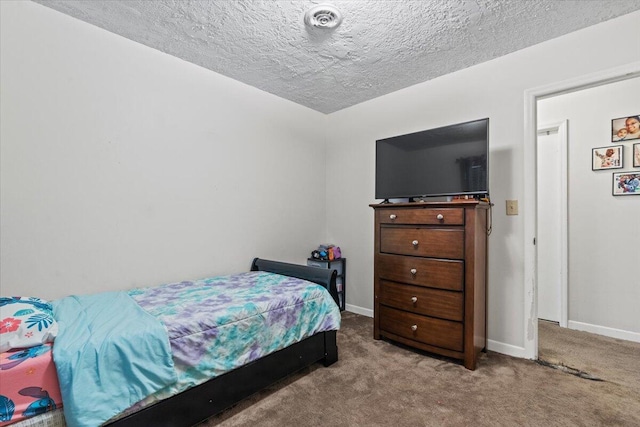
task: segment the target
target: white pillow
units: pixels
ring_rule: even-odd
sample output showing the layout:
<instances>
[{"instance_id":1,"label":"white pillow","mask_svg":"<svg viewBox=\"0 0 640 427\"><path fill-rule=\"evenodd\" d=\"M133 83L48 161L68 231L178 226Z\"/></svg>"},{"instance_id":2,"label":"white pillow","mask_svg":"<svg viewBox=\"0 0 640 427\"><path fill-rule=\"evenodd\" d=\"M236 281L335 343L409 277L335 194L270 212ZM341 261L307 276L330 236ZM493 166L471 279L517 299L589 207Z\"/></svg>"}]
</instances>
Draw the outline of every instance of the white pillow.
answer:
<instances>
[{"instance_id":1,"label":"white pillow","mask_svg":"<svg viewBox=\"0 0 640 427\"><path fill-rule=\"evenodd\" d=\"M53 342L58 332L58 325L54 318L51 304L46 301L33 297L0 297L0 353L13 349L33 347L48 342Z\"/></svg>"}]
</instances>

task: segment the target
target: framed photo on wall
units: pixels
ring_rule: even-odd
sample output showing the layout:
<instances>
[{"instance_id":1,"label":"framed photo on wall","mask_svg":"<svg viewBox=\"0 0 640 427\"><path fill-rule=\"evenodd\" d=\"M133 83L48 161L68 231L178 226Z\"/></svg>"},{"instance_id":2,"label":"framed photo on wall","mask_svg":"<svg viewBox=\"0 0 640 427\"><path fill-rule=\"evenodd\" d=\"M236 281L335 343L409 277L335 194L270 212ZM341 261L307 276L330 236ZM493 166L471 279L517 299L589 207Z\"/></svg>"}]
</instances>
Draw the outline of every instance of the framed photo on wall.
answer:
<instances>
[{"instance_id":1,"label":"framed photo on wall","mask_svg":"<svg viewBox=\"0 0 640 427\"><path fill-rule=\"evenodd\" d=\"M640 114L631 116L613 119L611 128L612 136L612 142L619 142L640 139Z\"/></svg>"},{"instance_id":2,"label":"framed photo on wall","mask_svg":"<svg viewBox=\"0 0 640 427\"><path fill-rule=\"evenodd\" d=\"M629 172L623 172L613 173L613 186L612 191L614 196L633 195L640 195L640 172L634 171Z\"/></svg>"},{"instance_id":3,"label":"framed photo on wall","mask_svg":"<svg viewBox=\"0 0 640 427\"><path fill-rule=\"evenodd\" d=\"M637 144L633 144L633 167L640 167L640 143L635 143Z\"/></svg>"},{"instance_id":4,"label":"framed photo on wall","mask_svg":"<svg viewBox=\"0 0 640 427\"><path fill-rule=\"evenodd\" d=\"M624 166L623 160L624 146L622 145L615 146L592 148L592 170L618 169Z\"/></svg>"}]
</instances>

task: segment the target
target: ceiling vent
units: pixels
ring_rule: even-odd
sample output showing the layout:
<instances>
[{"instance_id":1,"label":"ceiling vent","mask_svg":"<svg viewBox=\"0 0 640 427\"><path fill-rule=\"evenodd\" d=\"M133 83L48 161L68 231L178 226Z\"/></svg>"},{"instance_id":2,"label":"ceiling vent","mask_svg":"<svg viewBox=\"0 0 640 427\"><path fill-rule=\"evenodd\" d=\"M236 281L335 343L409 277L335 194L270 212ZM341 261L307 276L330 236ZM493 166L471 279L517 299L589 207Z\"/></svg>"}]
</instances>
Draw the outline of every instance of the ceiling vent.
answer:
<instances>
[{"instance_id":1,"label":"ceiling vent","mask_svg":"<svg viewBox=\"0 0 640 427\"><path fill-rule=\"evenodd\" d=\"M328 5L317 5L308 10L305 14L304 19L305 24L311 27L326 29L336 28L342 21L342 15L334 6Z\"/></svg>"}]
</instances>

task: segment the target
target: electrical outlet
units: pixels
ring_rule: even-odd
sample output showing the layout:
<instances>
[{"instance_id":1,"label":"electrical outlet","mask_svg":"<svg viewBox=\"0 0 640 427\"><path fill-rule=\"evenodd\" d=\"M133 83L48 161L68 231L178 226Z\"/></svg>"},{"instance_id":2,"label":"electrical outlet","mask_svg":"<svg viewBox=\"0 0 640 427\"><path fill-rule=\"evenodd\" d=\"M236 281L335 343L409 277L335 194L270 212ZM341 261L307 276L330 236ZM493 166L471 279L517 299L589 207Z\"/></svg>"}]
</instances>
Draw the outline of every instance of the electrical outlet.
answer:
<instances>
[{"instance_id":1,"label":"electrical outlet","mask_svg":"<svg viewBox=\"0 0 640 427\"><path fill-rule=\"evenodd\" d=\"M506 200L506 214L509 215L518 215L518 200Z\"/></svg>"}]
</instances>

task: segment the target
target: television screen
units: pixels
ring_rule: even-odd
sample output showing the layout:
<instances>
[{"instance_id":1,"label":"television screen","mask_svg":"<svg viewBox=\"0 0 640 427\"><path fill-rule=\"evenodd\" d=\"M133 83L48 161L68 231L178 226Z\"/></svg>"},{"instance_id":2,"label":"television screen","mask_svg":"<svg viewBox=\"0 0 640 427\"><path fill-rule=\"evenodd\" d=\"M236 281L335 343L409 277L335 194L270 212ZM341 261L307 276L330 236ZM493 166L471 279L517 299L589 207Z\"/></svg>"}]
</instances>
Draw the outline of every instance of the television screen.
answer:
<instances>
[{"instance_id":1,"label":"television screen","mask_svg":"<svg viewBox=\"0 0 640 427\"><path fill-rule=\"evenodd\" d=\"M383 139L376 141L376 174L375 199L406 198L461 195L488 195L488 134L489 118Z\"/></svg>"}]
</instances>

